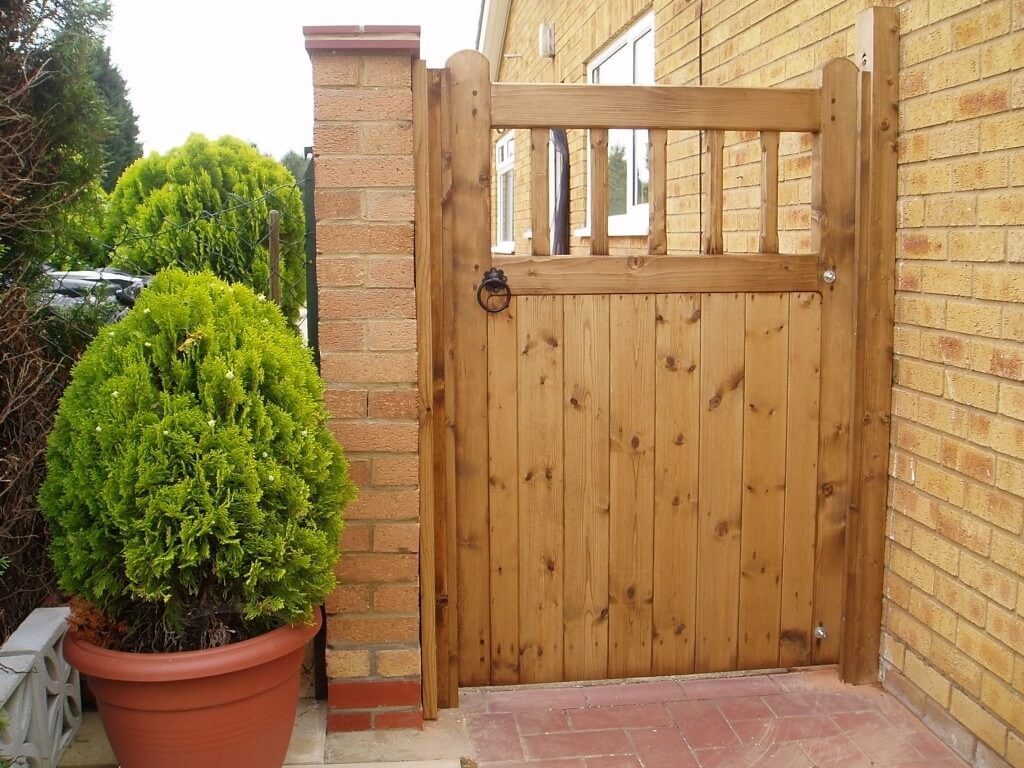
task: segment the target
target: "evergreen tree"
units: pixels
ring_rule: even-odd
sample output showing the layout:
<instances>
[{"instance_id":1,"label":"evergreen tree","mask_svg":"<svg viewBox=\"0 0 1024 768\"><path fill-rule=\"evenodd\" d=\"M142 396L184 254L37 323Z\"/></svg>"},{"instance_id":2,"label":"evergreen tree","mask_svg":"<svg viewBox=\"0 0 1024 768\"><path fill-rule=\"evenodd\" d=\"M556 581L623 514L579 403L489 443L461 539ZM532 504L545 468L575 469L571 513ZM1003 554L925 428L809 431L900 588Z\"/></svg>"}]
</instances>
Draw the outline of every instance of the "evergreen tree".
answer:
<instances>
[{"instance_id":1,"label":"evergreen tree","mask_svg":"<svg viewBox=\"0 0 1024 768\"><path fill-rule=\"evenodd\" d=\"M123 171L133 162L142 156L142 146L138 140L138 129L137 118L129 99L126 83L119 70L111 61L109 47L98 45L94 50L90 66L90 73L102 96L110 122L108 135L103 145L106 162L102 182L104 190L111 191Z\"/></svg>"},{"instance_id":2,"label":"evergreen tree","mask_svg":"<svg viewBox=\"0 0 1024 768\"><path fill-rule=\"evenodd\" d=\"M224 279L245 284L264 294L269 292L268 216L271 209L280 211L282 311L294 320L305 298L305 226L302 196L287 168L237 138L223 137L213 142L195 133L185 144L164 154L153 153L131 165L121 176L110 198L106 241L115 244L113 264L131 271L152 273L169 266L179 266L191 271L209 270Z\"/></svg>"},{"instance_id":3,"label":"evergreen tree","mask_svg":"<svg viewBox=\"0 0 1024 768\"><path fill-rule=\"evenodd\" d=\"M296 181L301 181L304 179L306 167L306 159L294 151L289 151L282 157L280 161L282 165L289 170Z\"/></svg>"}]
</instances>

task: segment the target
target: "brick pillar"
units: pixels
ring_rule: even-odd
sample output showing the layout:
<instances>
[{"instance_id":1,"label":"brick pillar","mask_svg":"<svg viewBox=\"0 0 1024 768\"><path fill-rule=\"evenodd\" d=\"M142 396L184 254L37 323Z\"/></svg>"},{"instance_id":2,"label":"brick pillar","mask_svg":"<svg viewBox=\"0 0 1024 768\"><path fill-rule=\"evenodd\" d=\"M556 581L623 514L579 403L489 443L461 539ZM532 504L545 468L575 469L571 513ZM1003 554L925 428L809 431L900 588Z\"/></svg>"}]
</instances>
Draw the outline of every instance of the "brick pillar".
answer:
<instances>
[{"instance_id":1,"label":"brick pillar","mask_svg":"<svg viewBox=\"0 0 1024 768\"><path fill-rule=\"evenodd\" d=\"M413 256L414 186L411 69L419 50L419 27L305 27L306 47L311 57L315 97L314 153L320 348L333 429L347 453L361 497L349 507L339 570L339 588L327 602L327 673L329 680L329 731L422 726L418 593L418 480L417 375Z\"/></svg>"}]
</instances>

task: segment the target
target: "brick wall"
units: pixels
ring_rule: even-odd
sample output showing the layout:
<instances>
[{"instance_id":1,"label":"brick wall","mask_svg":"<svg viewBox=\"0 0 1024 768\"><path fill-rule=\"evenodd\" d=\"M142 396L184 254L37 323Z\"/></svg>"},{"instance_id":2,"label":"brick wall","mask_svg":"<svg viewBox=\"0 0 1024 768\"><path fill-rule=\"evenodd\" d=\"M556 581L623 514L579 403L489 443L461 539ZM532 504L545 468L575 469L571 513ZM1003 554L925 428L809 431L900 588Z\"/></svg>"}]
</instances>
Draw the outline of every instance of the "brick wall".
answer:
<instances>
[{"instance_id":1,"label":"brick wall","mask_svg":"<svg viewBox=\"0 0 1024 768\"><path fill-rule=\"evenodd\" d=\"M413 272L413 164L411 63L418 53L418 28L333 27L305 29L315 88L314 140L321 359L333 429L347 453L361 497L349 507L338 574L340 586L327 602L327 672L329 680L329 730L422 726L418 602L418 463L416 335Z\"/></svg>"},{"instance_id":2,"label":"brick wall","mask_svg":"<svg viewBox=\"0 0 1024 768\"><path fill-rule=\"evenodd\" d=\"M898 4L901 23L898 279L891 474L882 666L883 684L905 701L966 758L981 766L1024 765L1024 374L1024 52L1024 0L909 0ZM815 67L829 58L854 54L854 17L869 3L857 0L654 0L657 82L682 85L813 86ZM513 0L506 44L499 80L584 82L587 61L651 4L594 0ZM670 250L695 251L700 218L698 139L670 133L668 226ZM759 177L750 135L729 134L726 175L726 246L735 250L753 250ZM780 239L784 252L805 249L809 219L810 167L806 137L790 136L780 164ZM572 133L572 227L582 226L585 179L584 138ZM517 151L517 248L529 247L520 233L529 227L528 152ZM537 25L545 20L556 25L556 59L540 61L536 51ZM626 252L639 243L623 238L612 246ZM522 131L516 143L528 148L528 136Z\"/></svg>"}]
</instances>

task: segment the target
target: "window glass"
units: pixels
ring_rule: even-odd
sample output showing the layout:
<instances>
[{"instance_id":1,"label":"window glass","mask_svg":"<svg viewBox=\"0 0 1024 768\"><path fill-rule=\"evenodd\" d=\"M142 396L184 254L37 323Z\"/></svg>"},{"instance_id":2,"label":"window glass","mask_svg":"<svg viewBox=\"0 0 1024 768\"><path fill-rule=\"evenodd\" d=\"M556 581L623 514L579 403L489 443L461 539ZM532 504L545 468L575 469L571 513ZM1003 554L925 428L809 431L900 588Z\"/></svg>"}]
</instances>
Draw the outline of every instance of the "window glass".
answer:
<instances>
[{"instance_id":1,"label":"window glass","mask_svg":"<svg viewBox=\"0 0 1024 768\"><path fill-rule=\"evenodd\" d=\"M497 177L496 224L496 240L501 244L508 244L514 241L514 195L515 141L513 132L509 132L498 140L495 149L495 156Z\"/></svg>"},{"instance_id":2,"label":"window glass","mask_svg":"<svg viewBox=\"0 0 1024 768\"><path fill-rule=\"evenodd\" d=\"M602 60L599 66L595 68L593 82L603 84L610 84L614 85L629 84L633 83L633 56L630 44L625 44Z\"/></svg>"},{"instance_id":3,"label":"window glass","mask_svg":"<svg viewBox=\"0 0 1024 768\"><path fill-rule=\"evenodd\" d=\"M617 217L628 226L646 227L646 208L649 201L649 183L648 132L643 130L610 129L608 137L608 211L611 224ZM653 14L648 14L624 34L603 53L594 59L589 71L589 82L610 85L654 84L654 47ZM596 191L590 190L591 197Z\"/></svg>"}]
</instances>

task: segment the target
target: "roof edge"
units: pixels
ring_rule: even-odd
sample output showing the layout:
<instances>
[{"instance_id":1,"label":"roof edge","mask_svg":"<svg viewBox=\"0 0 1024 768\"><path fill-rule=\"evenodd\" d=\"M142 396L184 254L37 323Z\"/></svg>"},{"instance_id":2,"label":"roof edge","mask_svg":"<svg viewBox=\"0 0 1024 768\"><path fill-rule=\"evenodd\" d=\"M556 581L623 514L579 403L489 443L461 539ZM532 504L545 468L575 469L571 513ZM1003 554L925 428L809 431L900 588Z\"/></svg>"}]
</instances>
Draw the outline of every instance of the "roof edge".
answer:
<instances>
[{"instance_id":1,"label":"roof edge","mask_svg":"<svg viewBox=\"0 0 1024 768\"><path fill-rule=\"evenodd\" d=\"M490 64L491 81L497 80L501 59L503 53L510 10L512 0L481 0L481 12L478 26L477 45L477 50L484 54Z\"/></svg>"}]
</instances>

